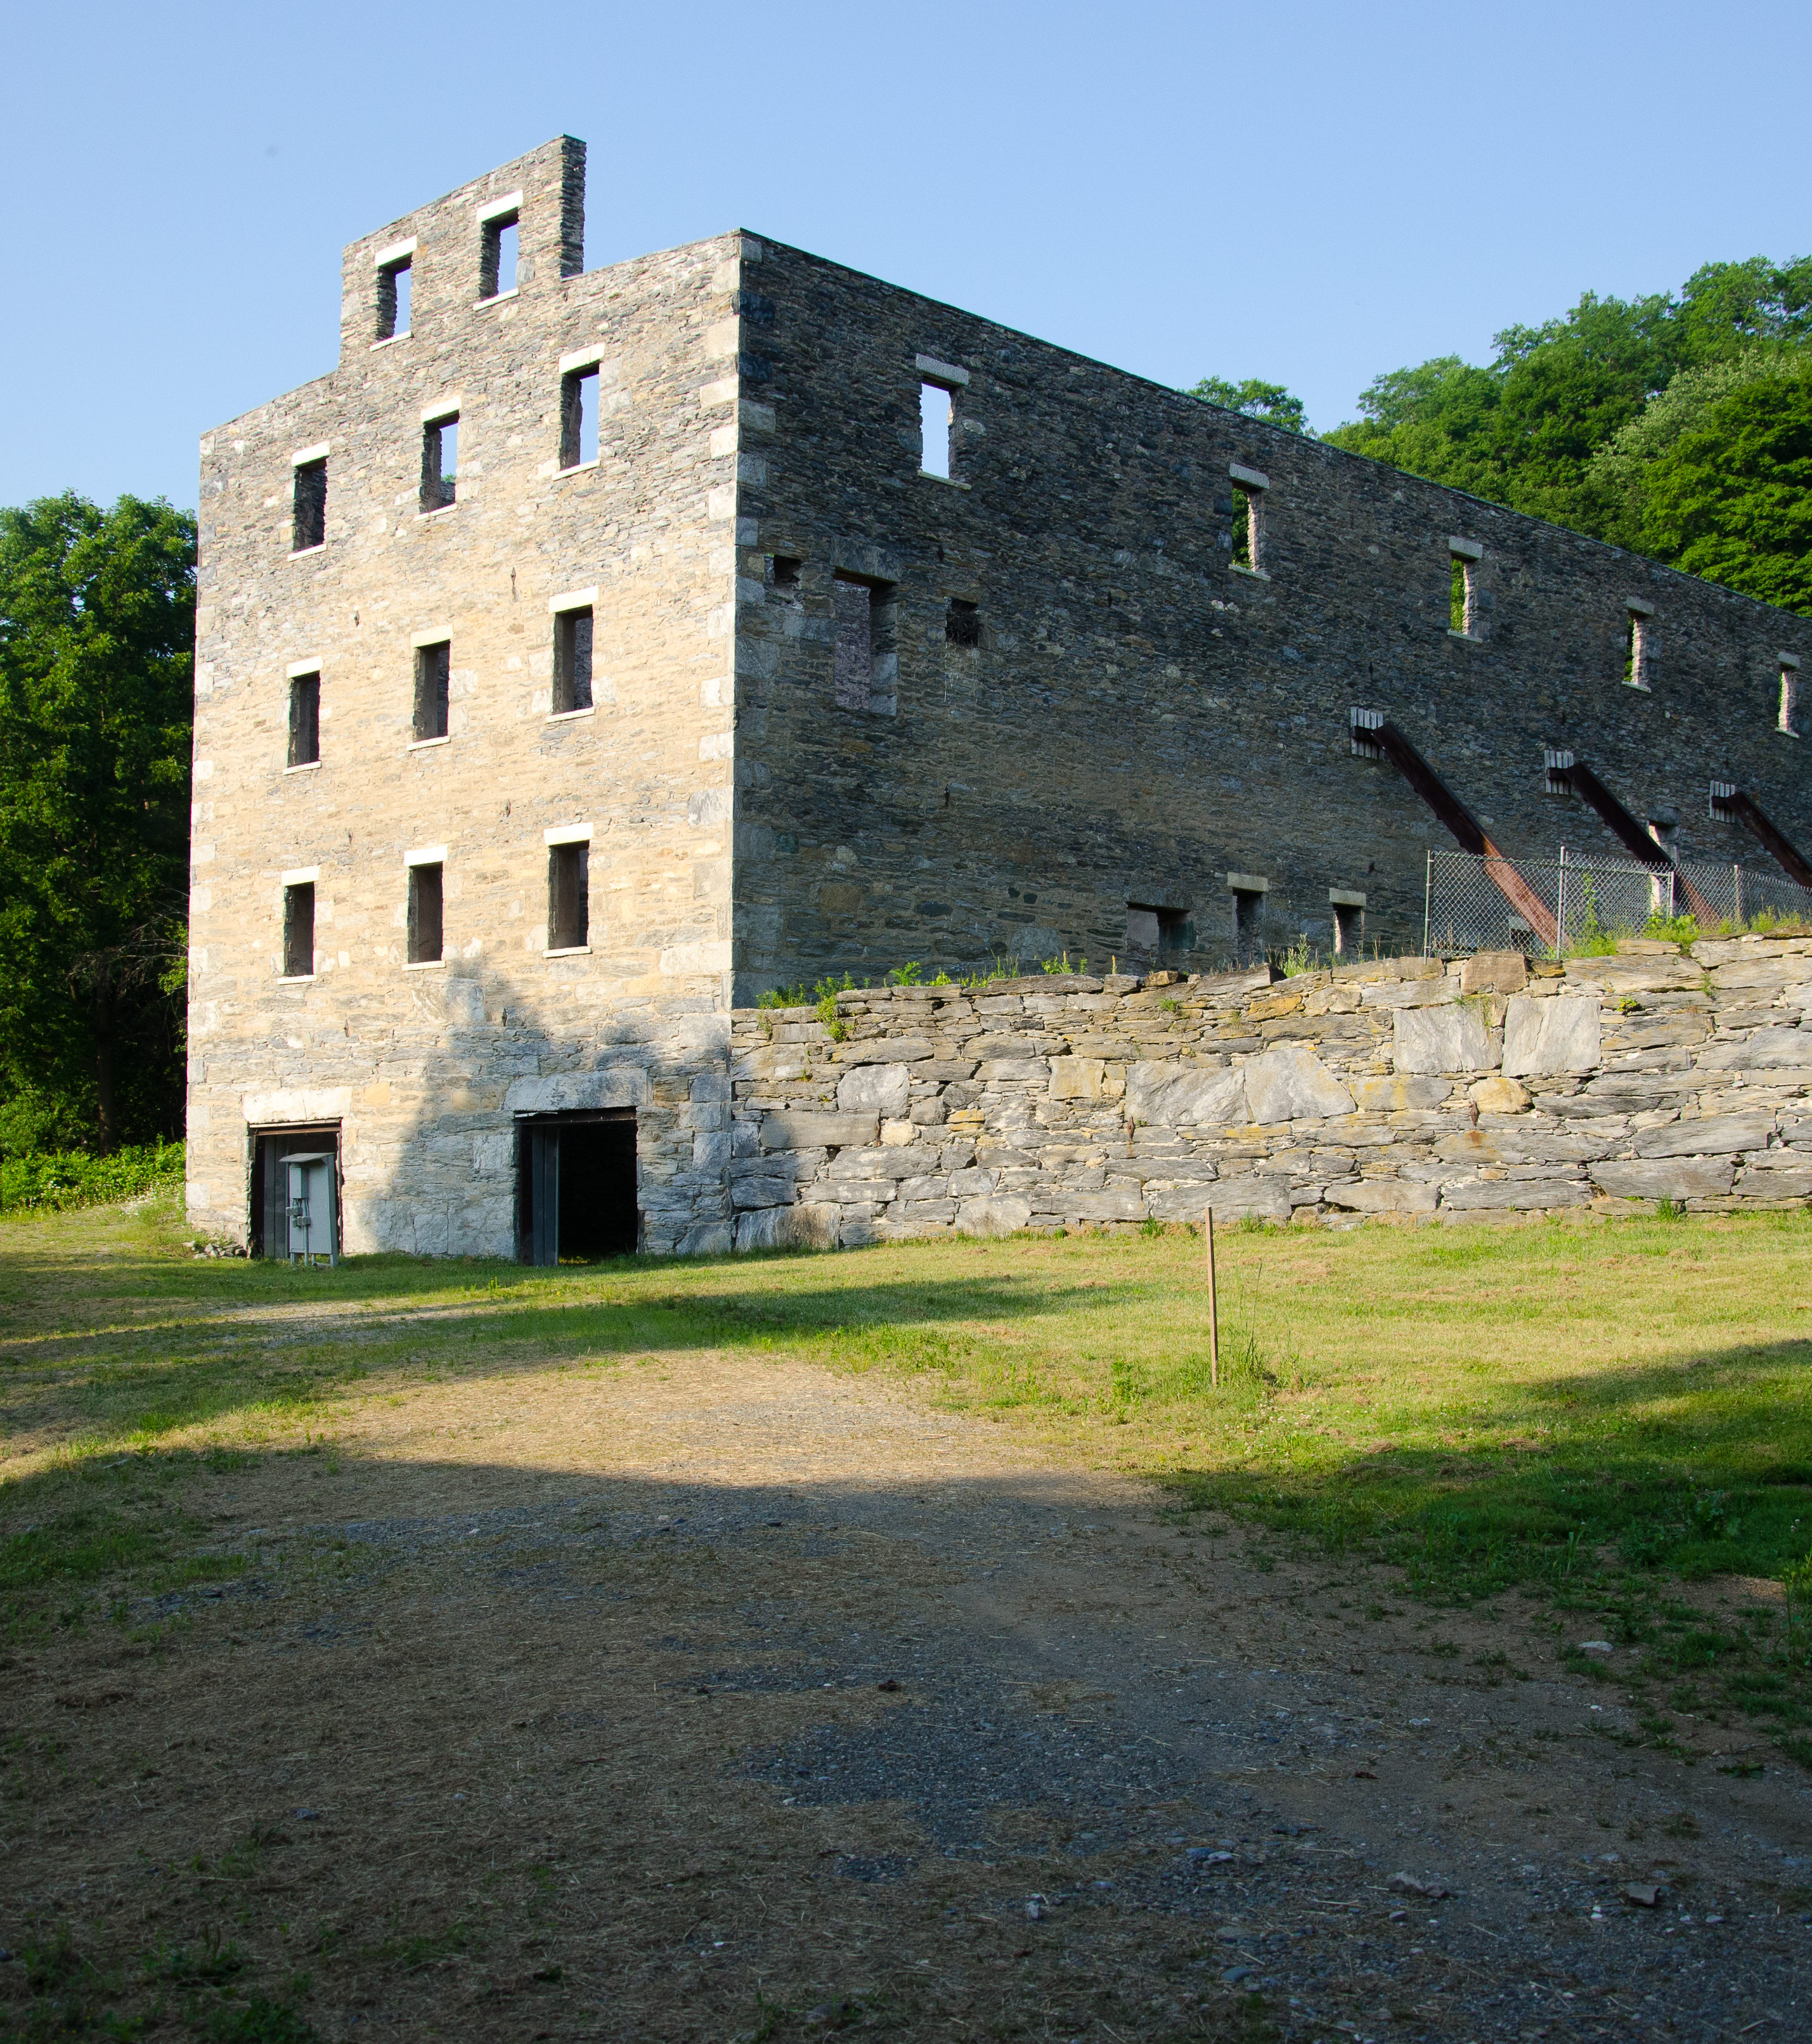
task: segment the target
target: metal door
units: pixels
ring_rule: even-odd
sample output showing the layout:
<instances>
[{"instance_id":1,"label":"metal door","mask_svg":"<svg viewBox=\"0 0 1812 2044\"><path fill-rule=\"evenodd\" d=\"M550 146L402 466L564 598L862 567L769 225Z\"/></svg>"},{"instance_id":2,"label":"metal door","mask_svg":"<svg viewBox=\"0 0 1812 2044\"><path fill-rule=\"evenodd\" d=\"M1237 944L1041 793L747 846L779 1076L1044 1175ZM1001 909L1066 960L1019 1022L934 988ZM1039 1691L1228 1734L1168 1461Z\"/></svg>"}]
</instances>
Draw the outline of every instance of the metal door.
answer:
<instances>
[{"instance_id":1,"label":"metal door","mask_svg":"<svg viewBox=\"0 0 1812 2044\"><path fill-rule=\"evenodd\" d=\"M532 1263L551 1267L559 1262L559 1129L556 1125L536 1125L530 1129L531 1167Z\"/></svg>"}]
</instances>

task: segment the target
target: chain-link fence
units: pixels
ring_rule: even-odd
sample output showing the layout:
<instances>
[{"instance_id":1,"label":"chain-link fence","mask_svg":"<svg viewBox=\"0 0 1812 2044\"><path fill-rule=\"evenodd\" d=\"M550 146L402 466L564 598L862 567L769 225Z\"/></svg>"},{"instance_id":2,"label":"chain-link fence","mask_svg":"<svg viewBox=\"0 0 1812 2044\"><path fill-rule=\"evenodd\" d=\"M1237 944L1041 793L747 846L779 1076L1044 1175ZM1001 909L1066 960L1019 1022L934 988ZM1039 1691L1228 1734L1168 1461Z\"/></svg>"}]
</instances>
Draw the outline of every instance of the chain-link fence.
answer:
<instances>
[{"instance_id":1,"label":"chain-link fence","mask_svg":"<svg viewBox=\"0 0 1812 2044\"><path fill-rule=\"evenodd\" d=\"M1556 956L1577 951L1604 936L1639 935L1654 920L1691 916L1703 933L1742 928L1760 918L1812 920L1812 891L1782 876L1741 866L1684 865L1660 871L1637 863L1574 858L1563 851L1557 859L1481 858L1456 851L1428 854L1423 955L1507 949Z\"/></svg>"}]
</instances>

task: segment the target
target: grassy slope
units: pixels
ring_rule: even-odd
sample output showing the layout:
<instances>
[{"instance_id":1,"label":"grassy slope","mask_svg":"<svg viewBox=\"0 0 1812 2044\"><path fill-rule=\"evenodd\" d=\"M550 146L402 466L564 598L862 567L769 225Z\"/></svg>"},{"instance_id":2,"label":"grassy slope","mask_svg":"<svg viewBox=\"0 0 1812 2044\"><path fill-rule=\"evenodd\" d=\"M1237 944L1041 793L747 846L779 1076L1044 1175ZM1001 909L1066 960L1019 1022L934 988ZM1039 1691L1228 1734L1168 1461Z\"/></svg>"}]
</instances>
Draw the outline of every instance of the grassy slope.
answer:
<instances>
[{"instance_id":1,"label":"grassy slope","mask_svg":"<svg viewBox=\"0 0 1812 2044\"><path fill-rule=\"evenodd\" d=\"M785 1351L846 1370L881 1367L930 1374L947 1403L1035 1427L1075 1454L1159 1474L1184 1508L1214 1504L1324 1543L1395 1560L1426 1594L1472 1597L1519 1582L1603 1609L1632 1637L1654 1637L1660 1673L1677 1674L1697 1621L1668 1586L1714 1573L1778 1577L1812 1550L1811 1218L1789 1216L1474 1228L1239 1233L1221 1238L1224 1385L1209 1388L1201 1243L1190 1234L907 1244L854 1253L530 1272L513 1266L367 1258L327 1274L190 1258L168 1211L108 1210L10 1225L0 1242L0 1593L15 1626L37 1622L125 1570L175 1581L186 1567L180 1476L186 1454L331 1435L335 1410L409 1381L692 1349Z\"/></svg>"}]
</instances>

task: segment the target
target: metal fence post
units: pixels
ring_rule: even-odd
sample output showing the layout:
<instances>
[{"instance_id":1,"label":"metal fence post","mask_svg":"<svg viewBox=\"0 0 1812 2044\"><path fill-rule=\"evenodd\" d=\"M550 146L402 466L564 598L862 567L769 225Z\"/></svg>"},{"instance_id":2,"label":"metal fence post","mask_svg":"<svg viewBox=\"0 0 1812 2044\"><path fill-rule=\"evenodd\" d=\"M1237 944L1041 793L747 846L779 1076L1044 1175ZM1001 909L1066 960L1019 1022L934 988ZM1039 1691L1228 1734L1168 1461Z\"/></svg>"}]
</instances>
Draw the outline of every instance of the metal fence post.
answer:
<instances>
[{"instance_id":1,"label":"metal fence post","mask_svg":"<svg viewBox=\"0 0 1812 2044\"><path fill-rule=\"evenodd\" d=\"M1744 920L1744 912L1742 885L1742 869L1739 863L1733 865L1734 922L1740 930Z\"/></svg>"},{"instance_id":2,"label":"metal fence post","mask_svg":"<svg viewBox=\"0 0 1812 2044\"><path fill-rule=\"evenodd\" d=\"M1566 867L1566 850L1564 845L1561 847L1557 879L1557 908L1555 927L1555 955L1557 960L1564 957L1564 901Z\"/></svg>"},{"instance_id":3,"label":"metal fence post","mask_svg":"<svg viewBox=\"0 0 1812 2044\"><path fill-rule=\"evenodd\" d=\"M1432 851L1425 854L1425 905L1423 947L1422 955L1425 959L1429 955L1430 928L1432 872Z\"/></svg>"}]
</instances>

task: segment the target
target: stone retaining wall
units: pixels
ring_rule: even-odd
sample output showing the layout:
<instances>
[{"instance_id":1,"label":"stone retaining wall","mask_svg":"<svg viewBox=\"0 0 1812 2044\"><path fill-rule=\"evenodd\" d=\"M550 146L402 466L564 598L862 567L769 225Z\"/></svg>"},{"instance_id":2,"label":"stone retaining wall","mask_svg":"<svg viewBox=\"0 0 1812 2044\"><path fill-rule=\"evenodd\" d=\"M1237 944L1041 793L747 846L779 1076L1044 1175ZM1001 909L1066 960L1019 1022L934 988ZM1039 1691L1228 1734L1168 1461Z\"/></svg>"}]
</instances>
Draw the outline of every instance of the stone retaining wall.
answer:
<instances>
[{"instance_id":1,"label":"stone retaining wall","mask_svg":"<svg viewBox=\"0 0 1812 2044\"><path fill-rule=\"evenodd\" d=\"M1373 1215L1453 1220L1583 1208L1624 1212L1665 1198L1699 1212L1803 1206L1812 1182L1812 939L1745 938L1674 946L1626 942L1615 955L1543 965L1507 953L1466 960L1387 959L1279 980L1270 970L1212 978L1036 977L989 986L873 989L839 997L834 1036L812 1009L736 1012L729 1076L694 1082L697 1139L724 1156L734 1220L694 1229L688 1249L851 1244L916 1235L1200 1220L1204 1214L1344 1226Z\"/></svg>"}]
</instances>

